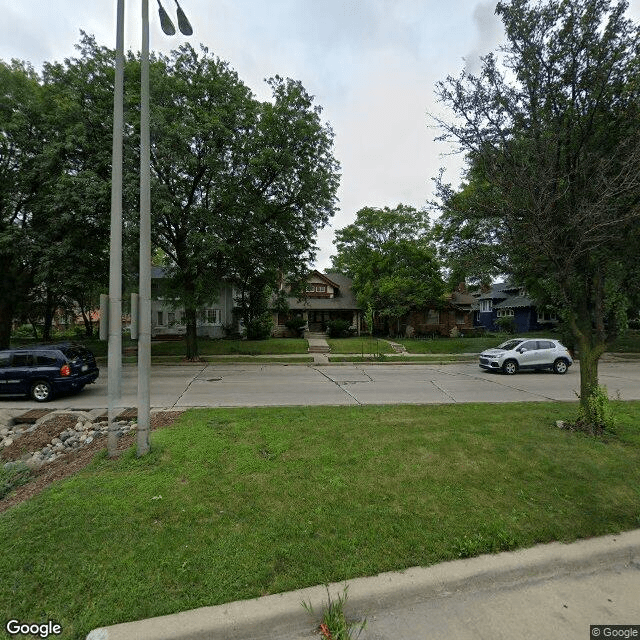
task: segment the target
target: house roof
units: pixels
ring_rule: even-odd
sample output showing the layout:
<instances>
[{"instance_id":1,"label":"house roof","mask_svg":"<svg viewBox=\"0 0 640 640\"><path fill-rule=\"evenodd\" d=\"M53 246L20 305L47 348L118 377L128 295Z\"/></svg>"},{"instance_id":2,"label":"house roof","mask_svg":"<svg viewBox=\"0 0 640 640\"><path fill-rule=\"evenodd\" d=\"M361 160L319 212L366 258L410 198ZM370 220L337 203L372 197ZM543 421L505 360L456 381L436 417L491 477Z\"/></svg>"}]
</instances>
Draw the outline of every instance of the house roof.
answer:
<instances>
[{"instance_id":1,"label":"house roof","mask_svg":"<svg viewBox=\"0 0 640 640\"><path fill-rule=\"evenodd\" d=\"M534 300L526 296L519 295L521 287L508 282L501 283L492 284L490 290L477 297L472 305L472 309L476 310L480 308L479 301L484 300L493 300L493 309L514 308L530 307L536 305Z\"/></svg>"},{"instance_id":2,"label":"house roof","mask_svg":"<svg viewBox=\"0 0 640 640\"><path fill-rule=\"evenodd\" d=\"M332 272L325 274L314 271L309 274L319 276L328 283L339 289L339 296L331 298L319 298L309 297L299 300L295 296L286 298L291 310L356 310L360 309L352 290L352 280L346 276L341 274Z\"/></svg>"},{"instance_id":3,"label":"house roof","mask_svg":"<svg viewBox=\"0 0 640 640\"><path fill-rule=\"evenodd\" d=\"M514 308L535 306L534 301L527 297L523 296L511 296L501 302L492 306L497 309L504 308Z\"/></svg>"},{"instance_id":4,"label":"house roof","mask_svg":"<svg viewBox=\"0 0 640 640\"><path fill-rule=\"evenodd\" d=\"M455 307L462 310L469 310L476 301L476 299L474 296L467 292L454 291L453 293L448 296L449 302Z\"/></svg>"}]
</instances>

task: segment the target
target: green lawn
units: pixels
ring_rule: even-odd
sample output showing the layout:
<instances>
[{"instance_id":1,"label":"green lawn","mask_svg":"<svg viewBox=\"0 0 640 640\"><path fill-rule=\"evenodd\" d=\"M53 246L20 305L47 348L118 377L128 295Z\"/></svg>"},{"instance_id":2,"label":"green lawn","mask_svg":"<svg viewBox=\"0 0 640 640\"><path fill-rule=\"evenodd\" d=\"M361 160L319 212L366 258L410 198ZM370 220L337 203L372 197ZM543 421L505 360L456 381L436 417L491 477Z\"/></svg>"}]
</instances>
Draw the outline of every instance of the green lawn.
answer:
<instances>
[{"instance_id":1,"label":"green lawn","mask_svg":"<svg viewBox=\"0 0 640 640\"><path fill-rule=\"evenodd\" d=\"M341 338L335 339L329 338L327 341L333 354L348 354L393 353L394 351L390 344L385 339L379 339L375 337L364 336L362 337Z\"/></svg>"},{"instance_id":2,"label":"green lawn","mask_svg":"<svg viewBox=\"0 0 640 640\"><path fill-rule=\"evenodd\" d=\"M398 343L404 345L409 353L422 353L426 354L447 353L455 354L462 353L479 353L484 350L496 346L510 338L507 334L494 334L490 336L458 338L409 339L405 338L399 338L395 340Z\"/></svg>"},{"instance_id":3,"label":"green lawn","mask_svg":"<svg viewBox=\"0 0 640 640\"><path fill-rule=\"evenodd\" d=\"M486 349L494 347L514 336L507 334L495 334L486 336L474 337L444 338L440 337L429 339L414 339L398 338L393 341L404 345L409 353L479 353ZM640 353L640 332L632 331L625 336L616 340L610 348L610 352L635 353ZM558 338L557 334L541 332L518 334L523 337L554 336Z\"/></svg>"},{"instance_id":4,"label":"green lawn","mask_svg":"<svg viewBox=\"0 0 640 640\"><path fill-rule=\"evenodd\" d=\"M235 355L306 354L308 347L308 342L304 339L274 338L263 340L230 340L222 339L216 340L201 338L198 342L199 353L202 357L220 355ZM152 357L167 356L184 357L186 350L184 340L173 340L164 342L158 341L152 341L151 347ZM106 341L90 340L82 342L98 357L106 356L108 344ZM126 349L137 347L137 342L123 337L123 347L126 356Z\"/></svg>"},{"instance_id":5,"label":"green lawn","mask_svg":"<svg viewBox=\"0 0 640 640\"><path fill-rule=\"evenodd\" d=\"M640 526L640 402L618 403L619 437L607 442L556 429L554 420L573 416L575 404L547 403L492 405L325 407L191 410L173 426L152 434L152 454L140 460L131 451L115 462L99 456L88 469L1 515L0 598L5 616L27 621L54 619L64 627L62 638L83 638L90 628L392 570L551 541L601 535Z\"/></svg>"}]
</instances>

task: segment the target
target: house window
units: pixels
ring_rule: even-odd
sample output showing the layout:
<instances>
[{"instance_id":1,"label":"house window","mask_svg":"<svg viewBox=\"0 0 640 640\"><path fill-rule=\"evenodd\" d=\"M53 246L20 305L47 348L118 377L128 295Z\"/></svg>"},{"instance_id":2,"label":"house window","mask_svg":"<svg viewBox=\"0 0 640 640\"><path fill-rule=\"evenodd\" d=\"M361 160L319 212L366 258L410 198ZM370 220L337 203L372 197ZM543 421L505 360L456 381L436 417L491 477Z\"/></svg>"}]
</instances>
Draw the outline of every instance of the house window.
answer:
<instances>
[{"instance_id":1,"label":"house window","mask_svg":"<svg viewBox=\"0 0 640 640\"><path fill-rule=\"evenodd\" d=\"M457 312L456 315L456 324L460 324L462 325L466 323L466 318L465 314L461 312Z\"/></svg>"},{"instance_id":2,"label":"house window","mask_svg":"<svg viewBox=\"0 0 640 640\"><path fill-rule=\"evenodd\" d=\"M164 326L164 312L162 311L158 311L157 314L157 325L160 326Z\"/></svg>"},{"instance_id":3,"label":"house window","mask_svg":"<svg viewBox=\"0 0 640 640\"><path fill-rule=\"evenodd\" d=\"M432 325L436 325L440 324L440 315L438 310L429 309L427 313L427 324Z\"/></svg>"},{"instance_id":4,"label":"house window","mask_svg":"<svg viewBox=\"0 0 640 640\"><path fill-rule=\"evenodd\" d=\"M483 312L491 312L492 310L492 300L481 300L480 303L480 311Z\"/></svg>"},{"instance_id":5,"label":"house window","mask_svg":"<svg viewBox=\"0 0 640 640\"><path fill-rule=\"evenodd\" d=\"M204 323L211 325L221 325L221 313L220 309L213 309L209 308L204 310Z\"/></svg>"},{"instance_id":6,"label":"house window","mask_svg":"<svg viewBox=\"0 0 640 640\"><path fill-rule=\"evenodd\" d=\"M502 309L498 309L497 312L497 316L498 318L505 317L513 317L514 315L514 309L512 308L506 308Z\"/></svg>"},{"instance_id":7,"label":"house window","mask_svg":"<svg viewBox=\"0 0 640 640\"><path fill-rule=\"evenodd\" d=\"M309 284L307 287L307 291L310 292L317 292L326 293L327 289L327 285L315 284Z\"/></svg>"},{"instance_id":8,"label":"house window","mask_svg":"<svg viewBox=\"0 0 640 640\"><path fill-rule=\"evenodd\" d=\"M175 325L176 321L176 316L175 312L168 312L167 317L167 321L169 326L171 326Z\"/></svg>"},{"instance_id":9,"label":"house window","mask_svg":"<svg viewBox=\"0 0 640 640\"><path fill-rule=\"evenodd\" d=\"M549 312L539 311L537 313L538 322L542 323L547 322L557 322L557 317L553 314Z\"/></svg>"}]
</instances>

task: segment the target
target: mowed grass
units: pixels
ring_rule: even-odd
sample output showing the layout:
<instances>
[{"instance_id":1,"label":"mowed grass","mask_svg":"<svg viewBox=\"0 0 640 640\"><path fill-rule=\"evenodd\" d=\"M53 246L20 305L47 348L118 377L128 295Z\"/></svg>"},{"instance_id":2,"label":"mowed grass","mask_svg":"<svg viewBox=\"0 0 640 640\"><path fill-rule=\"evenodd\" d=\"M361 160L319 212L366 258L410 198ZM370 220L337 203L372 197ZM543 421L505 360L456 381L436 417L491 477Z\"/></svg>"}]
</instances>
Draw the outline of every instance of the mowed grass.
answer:
<instances>
[{"instance_id":1,"label":"mowed grass","mask_svg":"<svg viewBox=\"0 0 640 640\"><path fill-rule=\"evenodd\" d=\"M479 353L484 350L495 347L515 336L508 334L494 334L476 337L460 337L456 338L438 337L430 339L416 339L398 338L393 340L405 346L409 353L423 353L427 354L446 353L452 354L467 353ZM615 340L608 351L619 353L640 353L640 331L629 331L626 335ZM533 338L550 337L563 340L557 333L542 332L522 333L517 337L529 337Z\"/></svg>"},{"instance_id":2,"label":"mowed grass","mask_svg":"<svg viewBox=\"0 0 640 640\"><path fill-rule=\"evenodd\" d=\"M493 405L322 407L191 410L171 427L152 433L152 454L138 460L132 450L116 461L100 456L87 469L0 515L0 561L2 617L34 622L53 619L64 628L62 638L81 639L92 628L366 575L555 540L567 541L640 527L640 402L616 403L620 435L606 442L555 428L554 421L575 414L574 404L544 403Z\"/></svg>"},{"instance_id":3,"label":"mowed grass","mask_svg":"<svg viewBox=\"0 0 640 640\"><path fill-rule=\"evenodd\" d=\"M362 337L340 338L328 338L327 341L330 347L331 353L338 354L375 354L380 353L385 354L395 352L390 344L384 339L379 339L375 337L364 336Z\"/></svg>"}]
</instances>

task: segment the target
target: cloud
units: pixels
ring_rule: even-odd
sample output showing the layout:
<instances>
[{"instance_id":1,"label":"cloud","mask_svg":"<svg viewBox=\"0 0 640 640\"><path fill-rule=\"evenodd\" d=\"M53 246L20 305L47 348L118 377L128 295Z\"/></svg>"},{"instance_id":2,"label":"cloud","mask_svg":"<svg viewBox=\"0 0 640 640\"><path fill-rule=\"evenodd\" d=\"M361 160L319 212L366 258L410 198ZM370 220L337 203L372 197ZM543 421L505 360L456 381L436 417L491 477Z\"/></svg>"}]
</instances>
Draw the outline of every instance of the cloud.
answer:
<instances>
[{"instance_id":1,"label":"cloud","mask_svg":"<svg viewBox=\"0 0 640 640\"><path fill-rule=\"evenodd\" d=\"M475 6L473 13L473 19L477 32L477 38L474 46L465 57L465 70L467 73L476 74L480 71L481 63L480 58L495 49L502 37L503 33L502 23L499 18L495 15L496 0L487 0L480 2Z\"/></svg>"}]
</instances>

